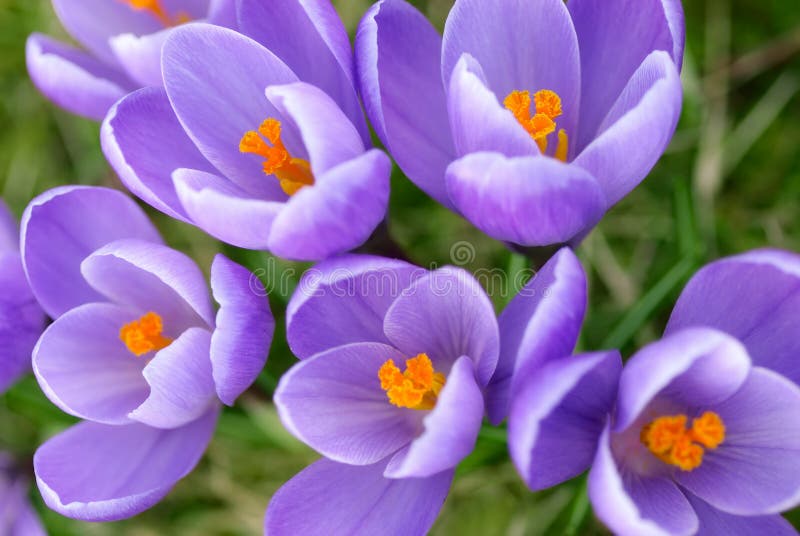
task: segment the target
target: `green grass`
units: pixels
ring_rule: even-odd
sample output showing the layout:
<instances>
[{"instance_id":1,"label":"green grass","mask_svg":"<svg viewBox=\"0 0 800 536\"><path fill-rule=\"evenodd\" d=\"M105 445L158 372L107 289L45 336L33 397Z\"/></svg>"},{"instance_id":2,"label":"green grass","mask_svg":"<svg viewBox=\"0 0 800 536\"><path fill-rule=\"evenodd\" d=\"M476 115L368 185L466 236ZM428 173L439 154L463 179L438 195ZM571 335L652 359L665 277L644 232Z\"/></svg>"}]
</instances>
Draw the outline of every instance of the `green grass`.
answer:
<instances>
[{"instance_id":1,"label":"green grass","mask_svg":"<svg viewBox=\"0 0 800 536\"><path fill-rule=\"evenodd\" d=\"M766 245L800 251L800 151L796 150L800 134L800 11L793 0L698 0L686 2L688 34L684 113L671 147L645 182L609 213L578 251L590 278L590 309L580 344L585 349L620 347L626 356L660 335L678 292L696 269L715 258ZM193 256L206 270L215 252L223 251L253 268L269 268L264 279L285 291L273 293L270 299L279 324L269 364L257 383L234 407L224 412L212 444L199 467L160 504L132 520L108 524L88 524L65 519L46 509L34 489L30 496L53 535L260 535L264 510L274 490L317 456L282 429L269 398L277 378L294 362L283 337L283 311L290 291L305 265L273 261L268 255L224 247L201 232L148 209L169 243ZM0 192L18 216L33 196L49 188L68 183L120 186L100 153L97 125L56 109L35 91L25 73L24 40L32 30L63 36L48 1L0 0ZM604 532L587 507L581 478L541 494L528 492L509 463L502 431L488 430L481 434L476 451L463 463L433 534L591 534ZM465 240L475 247L475 257L464 266L473 271L502 267L517 273L526 267L525 261L430 200L398 173L394 174L389 231L417 264L449 264L452 245ZM28 465L37 444L74 422L43 397L35 381L29 377L0 397L0 446ZM341 0L335 3L352 31L368 0ZM447 0L414 1L441 27L451 2ZM291 270L288 284L278 285L281 276ZM493 296L499 308L509 297Z\"/></svg>"}]
</instances>

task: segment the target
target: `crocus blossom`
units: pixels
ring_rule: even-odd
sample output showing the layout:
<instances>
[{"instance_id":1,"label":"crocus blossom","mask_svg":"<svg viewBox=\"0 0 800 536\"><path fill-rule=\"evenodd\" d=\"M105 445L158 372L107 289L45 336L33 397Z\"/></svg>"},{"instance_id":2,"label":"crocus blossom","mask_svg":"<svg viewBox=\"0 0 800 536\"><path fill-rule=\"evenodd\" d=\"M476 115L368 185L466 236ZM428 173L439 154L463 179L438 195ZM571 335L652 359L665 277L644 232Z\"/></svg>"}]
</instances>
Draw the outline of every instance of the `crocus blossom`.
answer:
<instances>
[{"instance_id":1,"label":"crocus blossom","mask_svg":"<svg viewBox=\"0 0 800 536\"><path fill-rule=\"evenodd\" d=\"M454 467L473 449L484 413L483 389L494 372L498 356L498 328L492 305L478 282L463 270L447 267L429 273L404 262L372 257L346 256L323 263L306 275L287 310L288 343L301 361L283 376L274 397L281 419L289 431L324 456L286 484L271 500L265 518L267 534L425 534L433 523L450 488Z\"/></svg>"},{"instance_id":2,"label":"crocus blossom","mask_svg":"<svg viewBox=\"0 0 800 536\"><path fill-rule=\"evenodd\" d=\"M293 0L273 6L275 17L256 2L241 2L239 25L274 48L268 49L251 38L224 28L203 24L190 24L174 30L163 47L164 88L145 88L126 97L110 111L101 131L104 152L126 186L139 197L170 216L194 224L216 238L240 247L268 250L281 257L297 260L320 260L362 245L385 216L388 200L391 163L383 152L369 148L369 135L352 83L352 61L346 34L332 7L322 2L301 3ZM307 62L312 56L323 66L315 73Z\"/></svg>"},{"instance_id":3,"label":"crocus blossom","mask_svg":"<svg viewBox=\"0 0 800 536\"><path fill-rule=\"evenodd\" d=\"M457 0L449 15L442 38L424 16L403 0L384 0L375 4L362 20L355 44L360 91L369 117L383 142L408 177L435 199L458 212L491 237L526 246L539 246L577 240L647 175L665 149L675 129L681 109L682 95L679 75L684 43L683 13L679 0L569 0L516 1Z\"/></svg>"},{"instance_id":4,"label":"crocus blossom","mask_svg":"<svg viewBox=\"0 0 800 536\"><path fill-rule=\"evenodd\" d=\"M34 510L28 501L28 481L18 473L10 457L4 453L0 452L0 534L7 536L45 536L46 533Z\"/></svg>"},{"instance_id":5,"label":"crocus blossom","mask_svg":"<svg viewBox=\"0 0 800 536\"><path fill-rule=\"evenodd\" d=\"M36 342L44 327L45 315L33 296L26 279L19 253L19 234L17 222L9 211L4 202L0 199L0 392L4 391L21 375L29 371L31 367L31 353Z\"/></svg>"},{"instance_id":6,"label":"crocus blossom","mask_svg":"<svg viewBox=\"0 0 800 536\"><path fill-rule=\"evenodd\" d=\"M512 458L528 486L535 490L551 486L589 469L589 493L596 515L618 534L796 534L792 526L777 514L800 504L800 467L795 463L800 451L800 404L794 334L800 321L794 311L797 294L798 260L793 253L762 249L705 266L689 283L677 303L664 338L640 350L620 372L619 357L613 352L553 360L523 378L512 400L509 421L509 442Z\"/></svg>"},{"instance_id":7,"label":"crocus blossom","mask_svg":"<svg viewBox=\"0 0 800 536\"><path fill-rule=\"evenodd\" d=\"M211 290L220 307L215 316L204 276L196 264L185 255L166 246L141 209L122 193L104 188L64 187L48 191L33 200L23 216L21 238L22 259L34 295L54 321L40 337L33 354L33 369L41 388L54 404L84 421L51 438L35 452L34 465L38 486L47 505L65 516L92 521L107 521L133 516L156 503L197 464L213 433L221 401L230 405L254 380L266 361L274 325L263 288L249 271L218 254L211 267Z\"/></svg>"},{"instance_id":8,"label":"crocus blossom","mask_svg":"<svg viewBox=\"0 0 800 536\"><path fill-rule=\"evenodd\" d=\"M41 34L32 34L27 41L26 57L29 74L36 87L53 102L71 112L92 119L101 120L109 109L118 99L136 89L146 86L160 86L162 82L160 64L161 46L174 27L192 20L206 20L212 23L230 26L235 26L235 0L53 0L53 7L64 28L84 49L79 49Z\"/></svg>"}]
</instances>

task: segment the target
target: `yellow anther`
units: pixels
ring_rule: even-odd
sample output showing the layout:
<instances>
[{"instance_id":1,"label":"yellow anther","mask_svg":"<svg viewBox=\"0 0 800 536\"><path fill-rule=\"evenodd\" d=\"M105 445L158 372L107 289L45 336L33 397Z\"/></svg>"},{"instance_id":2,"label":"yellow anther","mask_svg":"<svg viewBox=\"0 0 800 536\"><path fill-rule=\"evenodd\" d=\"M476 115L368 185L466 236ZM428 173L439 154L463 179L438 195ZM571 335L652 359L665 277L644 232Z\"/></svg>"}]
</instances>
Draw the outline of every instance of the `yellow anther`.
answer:
<instances>
[{"instance_id":1,"label":"yellow anther","mask_svg":"<svg viewBox=\"0 0 800 536\"><path fill-rule=\"evenodd\" d=\"M382 389L386 392L390 403L398 407L422 410L429 410L434 408L439 394L445 383L445 376L441 373L435 371L432 363L428 356L424 353L406 360L406 372L401 372L392 359L386 360L378 371L378 376Z\"/></svg>"},{"instance_id":2,"label":"yellow anther","mask_svg":"<svg viewBox=\"0 0 800 536\"><path fill-rule=\"evenodd\" d=\"M314 185L314 178L310 164L307 160L292 157L284 145L281 138L281 122L273 118L269 118L262 122L258 131L249 131L244 134L239 144L239 152L255 154L264 158L263 170L266 175L274 175L280 182L281 188L287 195L291 196L304 187ZM263 140L267 139L270 145Z\"/></svg>"},{"instance_id":3,"label":"yellow anther","mask_svg":"<svg viewBox=\"0 0 800 536\"><path fill-rule=\"evenodd\" d=\"M550 90L541 90L535 93L532 99L529 91L522 91L514 90L503 100L504 107L509 110L518 122L534 140L542 153L546 154L548 147L548 136L557 130L555 119L563 114L561 100L557 93ZM568 136L562 128L558 135L558 144L554 157L566 163L568 152ZM533 104L535 108L532 114L531 108Z\"/></svg>"},{"instance_id":4,"label":"yellow anther","mask_svg":"<svg viewBox=\"0 0 800 536\"><path fill-rule=\"evenodd\" d=\"M130 352L137 356L141 356L150 352L158 351L166 347L172 343L172 339L167 338L162 335L163 329L163 323L161 317L157 314L153 312L148 312L139 319L131 322L123 326L120 330L120 339L123 341Z\"/></svg>"},{"instance_id":5,"label":"yellow anther","mask_svg":"<svg viewBox=\"0 0 800 536\"><path fill-rule=\"evenodd\" d=\"M170 17L160 0L120 0L135 10L148 12L166 27L176 26L191 21L191 17L187 14L182 12L177 14L174 18Z\"/></svg>"},{"instance_id":6,"label":"yellow anther","mask_svg":"<svg viewBox=\"0 0 800 536\"><path fill-rule=\"evenodd\" d=\"M665 463L675 466L684 471L690 471L700 466L703 460L705 449L715 449L725 440L725 427L719 415L713 412L706 412L693 420L691 429L687 429L688 417L684 415L664 416L656 419L643 427L640 434L640 440L653 454Z\"/></svg>"}]
</instances>

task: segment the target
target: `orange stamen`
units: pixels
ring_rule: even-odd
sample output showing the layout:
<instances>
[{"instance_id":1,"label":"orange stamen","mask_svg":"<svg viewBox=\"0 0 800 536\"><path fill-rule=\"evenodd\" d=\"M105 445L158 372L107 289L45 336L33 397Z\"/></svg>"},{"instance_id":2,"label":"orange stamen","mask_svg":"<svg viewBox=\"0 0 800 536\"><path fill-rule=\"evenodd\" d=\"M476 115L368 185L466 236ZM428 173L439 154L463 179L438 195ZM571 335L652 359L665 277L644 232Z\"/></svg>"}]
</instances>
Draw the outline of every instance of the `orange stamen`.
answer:
<instances>
[{"instance_id":1,"label":"orange stamen","mask_svg":"<svg viewBox=\"0 0 800 536\"><path fill-rule=\"evenodd\" d=\"M441 373L435 371L432 363L428 356L424 353L406 360L406 372L401 372L392 359L386 360L378 371L378 376L382 388L387 394L390 403L398 407L422 410L429 410L434 408L439 394L445 383L445 376Z\"/></svg>"},{"instance_id":2,"label":"orange stamen","mask_svg":"<svg viewBox=\"0 0 800 536\"><path fill-rule=\"evenodd\" d=\"M703 460L705 449L715 449L725 440L725 427L719 415L713 412L706 412L701 416L692 420L692 429L686 427L688 420L687 415L661 416L643 427L640 434L640 440L654 455L667 464L675 466L684 471L690 471L700 466Z\"/></svg>"},{"instance_id":3,"label":"orange stamen","mask_svg":"<svg viewBox=\"0 0 800 536\"><path fill-rule=\"evenodd\" d=\"M281 122L273 118L269 118L260 125L258 132L254 131L247 131L240 141L239 148L240 152L245 153L255 154L264 158L263 170L266 175L274 175L280 182L281 188L289 197L305 186L314 185L314 178L309 162L303 159L293 158L282 142L281 135ZM269 145L263 140L267 139Z\"/></svg>"},{"instance_id":4,"label":"orange stamen","mask_svg":"<svg viewBox=\"0 0 800 536\"><path fill-rule=\"evenodd\" d=\"M153 312L148 312L139 319L131 322L123 326L120 330L120 338L125 344L129 351L138 357L153 351L158 351L166 347L172 343L172 339L167 338L162 335L163 329L163 323L161 317L157 314Z\"/></svg>"},{"instance_id":5,"label":"orange stamen","mask_svg":"<svg viewBox=\"0 0 800 536\"><path fill-rule=\"evenodd\" d=\"M535 141L543 154L548 150L548 136L556 130L555 119L563 114L561 100L557 93L550 90L542 90L535 93L532 99L529 91L518 91L514 90L503 100L504 107L509 110L520 124ZM558 145L554 157L566 163L568 151L568 138L563 128L558 135ZM531 113L531 104L535 105L535 112Z\"/></svg>"},{"instance_id":6,"label":"orange stamen","mask_svg":"<svg viewBox=\"0 0 800 536\"><path fill-rule=\"evenodd\" d=\"M140 11L146 11L150 13L166 27L176 26L191 21L191 17L185 13L178 13L174 18L169 16L162 4L160 0L121 0L135 10Z\"/></svg>"}]
</instances>

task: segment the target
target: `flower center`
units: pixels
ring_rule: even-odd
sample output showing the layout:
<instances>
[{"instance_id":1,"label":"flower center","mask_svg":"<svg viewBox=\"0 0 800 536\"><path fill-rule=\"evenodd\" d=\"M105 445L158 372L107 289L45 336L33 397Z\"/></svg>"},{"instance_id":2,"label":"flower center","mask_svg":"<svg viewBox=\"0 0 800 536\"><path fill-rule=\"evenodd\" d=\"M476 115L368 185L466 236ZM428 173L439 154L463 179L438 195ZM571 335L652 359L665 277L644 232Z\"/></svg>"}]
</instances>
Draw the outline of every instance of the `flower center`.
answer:
<instances>
[{"instance_id":1,"label":"flower center","mask_svg":"<svg viewBox=\"0 0 800 536\"><path fill-rule=\"evenodd\" d=\"M378 373L382 388L387 394L390 403L398 407L422 410L429 410L434 408L439 394L445 383L445 375L435 371L432 362L426 354L422 353L413 358L407 359L405 364L406 368L405 372L401 372L392 359L387 360L381 367Z\"/></svg>"},{"instance_id":2,"label":"flower center","mask_svg":"<svg viewBox=\"0 0 800 536\"><path fill-rule=\"evenodd\" d=\"M190 21L191 17L187 14L182 12L178 13L174 18L170 16L164 8L160 0L120 0L127 4L133 9L139 11L146 11L150 13L166 27L176 26Z\"/></svg>"},{"instance_id":3,"label":"flower center","mask_svg":"<svg viewBox=\"0 0 800 536\"><path fill-rule=\"evenodd\" d=\"M167 338L162 335L163 325L162 318L157 314L153 312L148 312L140 318L125 325L120 330L120 338L125 344L129 351L138 357L153 351L158 351L168 346L173 342L172 339Z\"/></svg>"},{"instance_id":4,"label":"flower center","mask_svg":"<svg viewBox=\"0 0 800 536\"><path fill-rule=\"evenodd\" d=\"M714 412L708 411L693 420L691 429L687 428L688 419L686 415L663 416L656 419L643 427L640 434L640 440L653 454L665 463L678 467L684 471L692 471L702 464L705 449L715 450L725 439L725 426L720 416Z\"/></svg>"},{"instance_id":5,"label":"flower center","mask_svg":"<svg viewBox=\"0 0 800 536\"><path fill-rule=\"evenodd\" d=\"M535 141L543 154L546 154L548 146L548 138L556 129L555 119L562 114L561 100L558 94L550 90L540 90L535 93L532 100L530 91L512 91L504 100L504 107L510 111L515 118ZM560 129L557 134L558 142L554 157L562 162L566 162L568 154L568 137L564 129ZM531 104L535 106L534 113L531 113Z\"/></svg>"},{"instance_id":6,"label":"flower center","mask_svg":"<svg viewBox=\"0 0 800 536\"><path fill-rule=\"evenodd\" d=\"M252 153L264 158L263 170L266 175L274 175L280 182L280 186L287 195L291 196L305 186L314 185L314 177L311 171L310 163L306 160L292 157L281 140L281 122L273 118L269 118L262 123L258 131L249 131L245 133L240 142L239 149L241 153ZM267 144L262 137L266 139L271 145Z\"/></svg>"}]
</instances>

